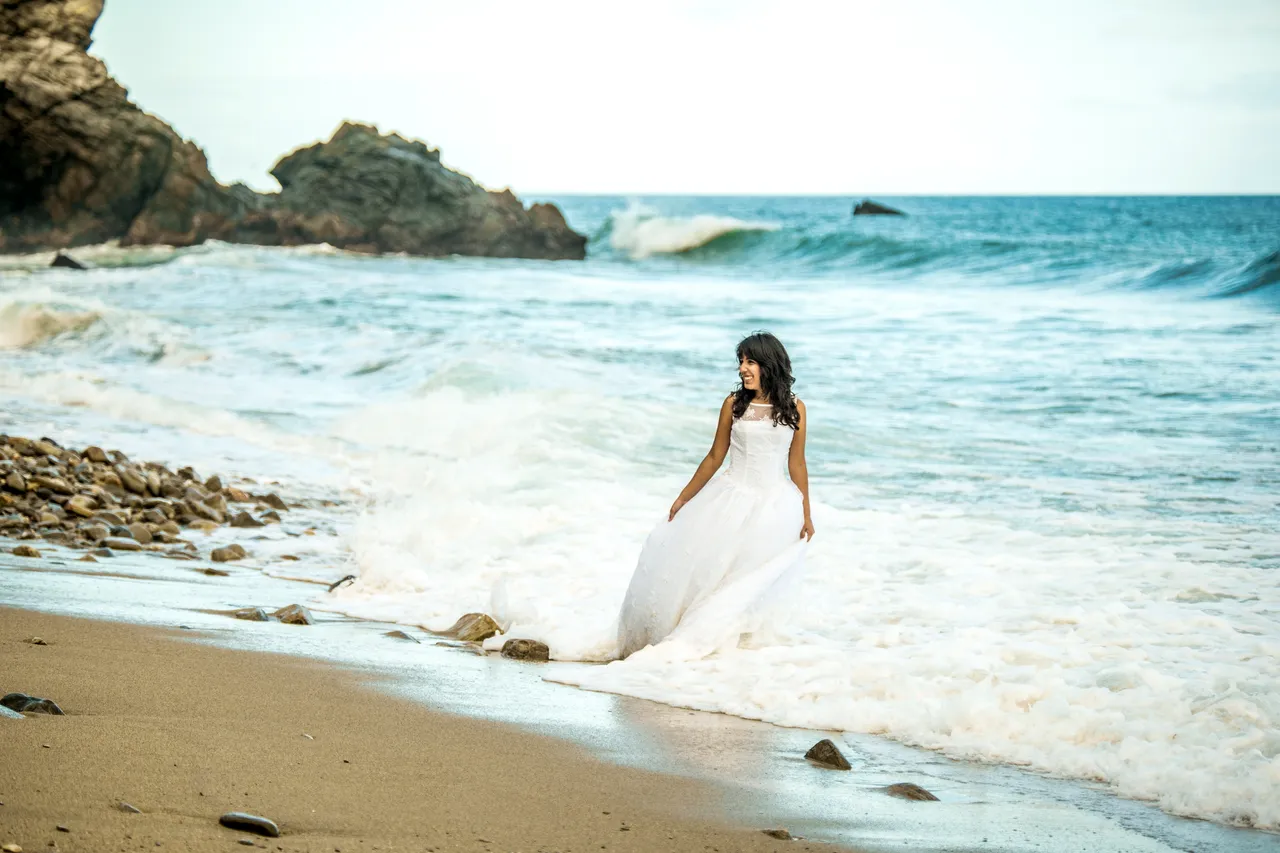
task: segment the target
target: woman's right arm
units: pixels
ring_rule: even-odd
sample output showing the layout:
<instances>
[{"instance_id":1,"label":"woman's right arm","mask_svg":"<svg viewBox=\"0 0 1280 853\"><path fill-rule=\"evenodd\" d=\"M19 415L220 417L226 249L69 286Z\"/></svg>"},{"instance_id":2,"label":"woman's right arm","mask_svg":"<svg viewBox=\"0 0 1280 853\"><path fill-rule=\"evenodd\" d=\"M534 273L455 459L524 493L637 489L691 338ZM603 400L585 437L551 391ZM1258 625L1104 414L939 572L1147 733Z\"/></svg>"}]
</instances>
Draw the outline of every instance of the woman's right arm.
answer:
<instances>
[{"instance_id":1,"label":"woman's right arm","mask_svg":"<svg viewBox=\"0 0 1280 853\"><path fill-rule=\"evenodd\" d=\"M714 441L710 450L699 465L693 476L671 507L668 521L672 520L681 507L698 494L720 467L728 453L733 414L733 396L729 395L723 403L720 412Z\"/></svg>"}]
</instances>

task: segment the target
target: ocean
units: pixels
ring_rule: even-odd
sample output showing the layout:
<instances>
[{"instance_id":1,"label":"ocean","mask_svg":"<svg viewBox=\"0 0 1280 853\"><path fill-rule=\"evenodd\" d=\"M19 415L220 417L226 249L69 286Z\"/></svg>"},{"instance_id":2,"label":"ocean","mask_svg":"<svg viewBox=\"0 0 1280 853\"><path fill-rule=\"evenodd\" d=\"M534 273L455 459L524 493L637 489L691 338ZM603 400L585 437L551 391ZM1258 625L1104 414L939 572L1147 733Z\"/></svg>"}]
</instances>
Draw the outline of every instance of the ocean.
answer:
<instances>
[{"instance_id":1,"label":"ocean","mask_svg":"<svg viewBox=\"0 0 1280 853\"><path fill-rule=\"evenodd\" d=\"M617 669L609 689L659 702L797 727L880 736L951 757L1086 782L1179 816L1280 831L1280 198L883 198L908 217L851 217L852 198L551 197L591 240L585 263L358 256L319 247L280 249L212 244L188 249L91 247L74 253L94 270L45 269L50 255L0 258L0 432L122 448L131 455L274 482L311 514L313 536L264 531L250 548L264 574L321 582L356 573L356 583L312 600L315 609L438 629L475 610L552 647L551 679L570 680L601 653L598 638L616 613L641 543L710 447L719 403L736 383L734 345L746 332L768 328L787 344L809 416L808 456L816 531L796 604L783 625L715 658Z\"/></svg>"}]
</instances>

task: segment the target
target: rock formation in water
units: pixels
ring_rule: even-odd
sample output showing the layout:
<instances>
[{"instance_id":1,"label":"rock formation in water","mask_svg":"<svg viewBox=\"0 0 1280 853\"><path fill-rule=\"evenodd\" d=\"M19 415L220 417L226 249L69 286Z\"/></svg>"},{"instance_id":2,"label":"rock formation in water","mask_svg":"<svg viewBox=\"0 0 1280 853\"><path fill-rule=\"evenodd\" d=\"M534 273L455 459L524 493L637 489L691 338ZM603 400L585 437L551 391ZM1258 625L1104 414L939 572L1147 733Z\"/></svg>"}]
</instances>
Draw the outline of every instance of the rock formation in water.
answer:
<instances>
[{"instance_id":1,"label":"rock formation in water","mask_svg":"<svg viewBox=\"0 0 1280 853\"><path fill-rule=\"evenodd\" d=\"M87 54L91 31L103 9L103 0L0 0L0 253L66 248L118 239L124 244L190 245L209 239L276 245L319 243L365 252L399 252L430 256L454 254L580 260L585 254L585 238L570 229L554 205L535 205L527 210L509 191L491 192L441 165L439 151L366 125L344 124L328 142L303 148L283 158L272 171L283 188L279 194L258 194L243 185L223 186L210 174L204 153L160 120L135 106L101 61Z\"/></svg>"},{"instance_id":2,"label":"rock formation in water","mask_svg":"<svg viewBox=\"0 0 1280 853\"><path fill-rule=\"evenodd\" d=\"M868 199L857 204L852 211L853 215L894 215L901 216L906 215L901 211Z\"/></svg>"}]
</instances>

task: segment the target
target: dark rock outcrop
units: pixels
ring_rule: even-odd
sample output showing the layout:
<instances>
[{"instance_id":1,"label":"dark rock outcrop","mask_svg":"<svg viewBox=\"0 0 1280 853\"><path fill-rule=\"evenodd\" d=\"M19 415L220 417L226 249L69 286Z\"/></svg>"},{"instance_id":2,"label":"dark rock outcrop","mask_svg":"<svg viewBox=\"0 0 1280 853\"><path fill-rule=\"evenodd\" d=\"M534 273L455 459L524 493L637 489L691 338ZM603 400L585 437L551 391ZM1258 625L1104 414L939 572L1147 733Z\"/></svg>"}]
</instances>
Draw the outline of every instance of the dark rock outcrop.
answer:
<instances>
[{"instance_id":1,"label":"dark rock outcrop","mask_svg":"<svg viewBox=\"0 0 1280 853\"><path fill-rule=\"evenodd\" d=\"M817 743L805 754L805 758L825 767L846 771L852 769L850 764L831 739L823 739Z\"/></svg>"},{"instance_id":2,"label":"dark rock outcrop","mask_svg":"<svg viewBox=\"0 0 1280 853\"><path fill-rule=\"evenodd\" d=\"M58 252L50 265L51 267L78 270L84 270L88 268L65 253Z\"/></svg>"},{"instance_id":3,"label":"dark rock outcrop","mask_svg":"<svg viewBox=\"0 0 1280 853\"><path fill-rule=\"evenodd\" d=\"M555 206L537 204L527 210L509 191L490 192L441 164L439 150L363 124L344 123L328 141L297 150L280 160L273 171L283 191L261 195L240 184L226 187L211 176L204 153L161 120L136 107L100 60L89 55L90 33L103 9L103 0L0 0L0 253L60 249L118 239L125 245L151 244L190 245L214 238L232 242L291 245L325 242L347 250L437 256L453 254L578 260L585 255L585 238L570 229Z\"/></svg>"},{"instance_id":4,"label":"dark rock outcrop","mask_svg":"<svg viewBox=\"0 0 1280 853\"><path fill-rule=\"evenodd\" d=\"M905 216L904 212L882 204L869 200L864 200L853 207L852 215L888 215Z\"/></svg>"}]
</instances>

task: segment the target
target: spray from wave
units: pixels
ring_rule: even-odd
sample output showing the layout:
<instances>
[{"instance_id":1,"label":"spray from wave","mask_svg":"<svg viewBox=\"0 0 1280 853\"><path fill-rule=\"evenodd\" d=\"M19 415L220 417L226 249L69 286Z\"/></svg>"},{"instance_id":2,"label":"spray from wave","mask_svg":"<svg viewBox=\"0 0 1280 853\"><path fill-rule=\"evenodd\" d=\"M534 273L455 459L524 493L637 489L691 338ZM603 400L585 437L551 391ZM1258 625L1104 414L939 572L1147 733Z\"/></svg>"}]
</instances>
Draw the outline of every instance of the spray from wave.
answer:
<instances>
[{"instance_id":1,"label":"spray from wave","mask_svg":"<svg viewBox=\"0 0 1280 853\"><path fill-rule=\"evenodd\" d=\"M97 311L62 308L44 303L17 300L0 304L0 349L25 349L67 333L85 331L102 317Z\"/></svg>"},{"instance_id":2,"label":"spray from wave","mask_svg":"<svg viewBox=\"0 0 1280 853\"><path fill-rule=\"evenodd\" d=\"M665 216L646 206L634 204L626 209L612 214L608 227L609 244L614 250L625 254L634 260L641 260L654 255L682 254L709 244L728 235L746 232L766 232L778 230L779 226L772 223L746 221L728 216L705 214L690 216Z\"/></svg>"}]
</instances>

